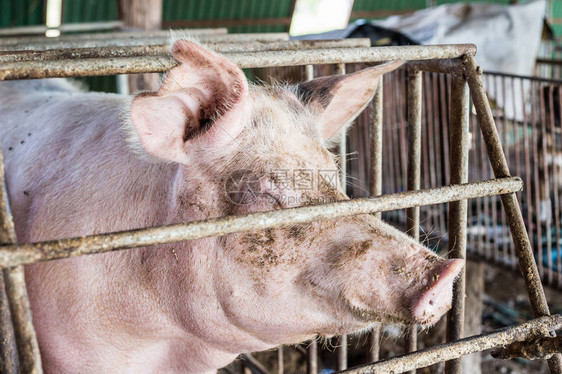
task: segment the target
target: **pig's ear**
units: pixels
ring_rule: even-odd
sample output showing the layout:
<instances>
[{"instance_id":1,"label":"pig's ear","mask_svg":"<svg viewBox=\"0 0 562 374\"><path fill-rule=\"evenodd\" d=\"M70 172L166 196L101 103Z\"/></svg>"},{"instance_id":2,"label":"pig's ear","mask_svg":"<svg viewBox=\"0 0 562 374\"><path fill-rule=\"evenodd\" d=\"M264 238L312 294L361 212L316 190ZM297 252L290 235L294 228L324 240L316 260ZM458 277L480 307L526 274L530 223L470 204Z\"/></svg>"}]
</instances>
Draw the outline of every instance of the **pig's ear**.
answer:
<instances>
[{"instance_id":1,"label":"pig's ear","mask_svg":"<svg viewBox=\"0 0 562 374\"><path fill-rule=\"evenodd\" d=\"M180 64L169 71L158 91L138 94L133 100L130 109L132 122L142 146L148 153L159 158L182 163L188 162L187 152L191 143L197 142L213 147L222 147L235 138L241 131L244 125L243 116L248 94L248 83L242 71L236 66L224 58L192 42L185 40L180 40L174 43L172 52L173 56Z\"/></svg>"},{"instance_id":2,"label":"pig's ear","mask_svg":"<svg viewBox=\"0 0 562 374\"><path fill-rule=\"evenodd\" d=\"M298 85L296 92L305 105L318 115L318 129L322 139L326 141L355 119L371 100L375 92L382 75L399 67L405 62L402 61L394 61L345 75L337 75L318 78Z\"/></svg>"}]
</instances>

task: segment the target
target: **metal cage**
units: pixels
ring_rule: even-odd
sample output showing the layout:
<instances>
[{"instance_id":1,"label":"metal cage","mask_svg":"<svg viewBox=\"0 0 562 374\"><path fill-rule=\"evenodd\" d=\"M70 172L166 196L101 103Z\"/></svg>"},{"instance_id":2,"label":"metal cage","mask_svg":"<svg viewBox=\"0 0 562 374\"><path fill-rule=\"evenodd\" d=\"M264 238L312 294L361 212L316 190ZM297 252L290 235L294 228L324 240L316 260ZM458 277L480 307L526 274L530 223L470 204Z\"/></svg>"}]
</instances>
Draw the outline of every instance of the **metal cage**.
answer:
<instances>
[{"instance_id":1,"label":"metal cage","mask_svg":"<svg viewBox=\"0 0 562 374\"><path fill-rule=\"evenodd\" d=\"M467 199L500 195L513 241L513 248L526 284L535 319L526 323L463 339L464 297L464 271L455 284L452 310L448 314L448 343L416 352L416 333L408 338L408 354L346 370L345 336L341 340L338 369L346 373L399 373L445 361L448 373L460 373L460 358L464 355L496 347L505 347L497 353L502 357L528 355L547 359L552 373L562 374L562 356L553 349L554 331L562 327L562 316L550 314L516 194L524 188L522 180L511 175L481 78L481 72L474 59L476 51L473 45L410 46L400 47L367 47L356 41L320 42L288 42L283 35L209 35L202 32L199 39L222 53L241 68L270 67L307 65L308 78L313 78L312 64L337 64L339 73L344 73L346 63L374 63L400 59L408 61L403 67L408 71L407 108L407 192L382 195L383 87L379 87L374 99L375 115L372 121L369 197L346 201L197 221L179 224L42 242L18 244L9 208L8 197L2 180L0 203L0 265L3 269L0 302L1 357L4 373L14 373L20 366L22 372L41 373L40 356L31 318L23 273L23 265L50 260L208 237L361 214L406 209L409 233L418 238L420 206L448 203L449 248L451 257L466 258ZM0 80L69 77L167 71L177 64L168 53L167 38L159 34L144 34L137 38L120 38L118 33L108 38L94 35L63 38L57 41L23 37L0 40ZM445 73L451 76L450 127L450 185L420 190L421 157L422 71ZM495 178L468 183L469 99L476 111L486 150ZM308 373L317 372L315 342L308 345ZM371 360L378 361L378 335L374 332ZM221 42L245 42L240 48ZM0 162L0 175L4 178L3 162ZM343 143L340 150L345 155Z\"/></svg>"}]
</instances>

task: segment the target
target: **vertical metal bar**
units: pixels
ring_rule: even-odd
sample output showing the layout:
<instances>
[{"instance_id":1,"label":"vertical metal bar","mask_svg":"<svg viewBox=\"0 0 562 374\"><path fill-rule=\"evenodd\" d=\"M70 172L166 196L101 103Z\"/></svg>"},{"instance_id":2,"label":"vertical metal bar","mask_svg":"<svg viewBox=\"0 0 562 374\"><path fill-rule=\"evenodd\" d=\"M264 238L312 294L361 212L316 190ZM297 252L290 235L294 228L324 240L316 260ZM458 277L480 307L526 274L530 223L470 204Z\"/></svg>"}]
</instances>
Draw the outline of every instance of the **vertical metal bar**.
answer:
<instances>
[{"instance_id":1,"label":"vertical metal bar","mask_svg":"<svg viewBox=\"0 0 562 374\"><path fill-rule=\"evenodd\" d=\"M481 176L481 180L488 179L490 178L490 166L487 157L485 146L483 143L484 139L481 137L479 137L480 141L480 156ZM484 217L483 221L485 230L488 231L491 224L491 220L489 211L493 201L492 198L485 197L481 199L483 204ZM492 259L491 235L485 232L483 240L485 245L485 255L487 259ZM485 77L487 82L487 87L491 87L490 84L490 75L488 75Z\"/></svg>"},{"instance_id":2,"label":"vertical metal bar","mask_svg":"<svg viewBox=\"0 0 562 374\"><path fill-rule=\"evenodd\" d=\"M316 374L318 370L317 367L317 342L314 338L309 344L307 348L307 374ZM308 81L314 79L314 65L305 65L305 79Z\"/></svg>"},{"instance_id":3,"label":"vertical metal bar","mask_svg":"<svg viewBox=\"0 0 562 374\"><path fill-rule=\"evenodd\" d=\"M318 355L317 348L317 344L316 340L312 340L314 341L311 341L307 348L307 374L317 374L318 372L317 353Z\"/></svg>"},{"instance_id":4,"label":"vertical metal bar","mask_svg":"<svg viewBox=\"0 0 562 374\"><path fill-rule=\"evenodd\" d=\"M550 136L551 142L550 148L548 146L549 155L551 158L550 165L552 174L546 182L550 181L552 184L550 187L552 197L550 198L551 204L551 218L553 215L554 223L550 218L550 225L554 224L556 247L559 244L560 234L558 230L558 218L557 214L558 210L557 187L557 174L556 170L557 166L557 130L554 119L554 86L550 84L548 88L549 94L549 107L549 117L547 120L549 128L546 133ZM549 245L547 249L548 279L549 284L553 285L554 275L554 271L552 251L552 234L550 228L548 231ZM551 171L547 169L549 173Z\"/></svg>"},{"instance_id":5,"label":"vertical metal bar","mask_svg":"<svg viewBox=\"0 0 562 374\"><path fill-rule=\"evenodd\" d=\"M346 156L347 150L346 142L347 138L345 129L343 129L341 136L339 147L340 166L340 170L341 186L343 191L346 192L346 190L347 160ZM346 67L344 63L340 63L342 64L337 64L336 70L336 74L342 75L346 74Z\"/></svg>"},{"instance_id":6,"label":"vertical metal bar","mask_svg":"<svg viewBox=\"0 0 562 374\"><path fill-rule=\"evenodd\" d=\"M459 75L453 75L451 82L450 109L450 162L450 168L451 172L450 179L451 184L462 184L468 182L468 133L469 129L468 116L469 98L468 87L464 78ZM448 219L449 237L448 249L450 258L457 258L466 259L467 200L462 200L449 203L449 215ZM448 313L447 326L447 341L455 341L463 338L465 289L465 268L463 268L453 287L452 310ZM446 362L446 374L458 374L462 372L462 358Z\"/></svg>"},{"instance_id":7,"label":"vertical metal bar","mask_svg":"<svg viewBox=\"0 0 562 374\"><path fill-rule=\"evenodd\" d=\"M490 241L490 245L493 250L493 257L495 262L500 262L500 248L497 242L499 238L497 233L500 232L498 221L498 214L502 215L497 209L499 200L497 196L492 196L491 199L492 203L491 207L492 227L493 227L491 236L489 234ZM500 111L496 110L494 120L499 137L502 129L503 129L502 123L499 112ZM501 100L499 96L498 83L499 76L492 76L493 80L493 89L496 96L497 101ZM499 138L499 139L501 143L501 139Z\"/></svg>"},{"instance_id":8,"label":"vertical metal bar","mask_svg":"<svg viewBox=\"0 0 562 374\"><path fill-rule=\"evenodd\" d=\"M557 262L557 269L558 287L562 289L562 244L559 237L557 236L556 256ZM559 203L556 203L556 211L555 215L558 220L556 224L557 235L561 229L560 220L560 210ZM559 108L562 108L562 85L557 85L559 98L557 104ZM560 201L560 194L562 186L558 185L556 188L556 196L558 197L558 201ZM558 119L562 124L562 110L560 110ZM560 149L560 144L557 143L557 152L562 152L562 149ZM559 169L557 165L555 167L557 172L562 173L562 170ZM559 176L555 176L555 180L558 181ZM562 137L562 132L559 136Z\"/></svg>"},{"instance_id":9,"label":"vertical metal bar","mask_svg":"<svg viewBox=\"0 0 562 374\"><path fill-rule=\"evenodd\" d=\"M433 141L434 141L432 121L433 121L433 106L431 101L432 97L431 84L424 84L423 88L422 119L423 117L422 130L422 153L428 156L423 158L421 167L422 171L423 189L434 187L430 179L434 176L433 170L430 172L432 165L431 161L434 154ZM420 219L421 225L420 229L424 236L420 241L429 243L434 226L433 221L435 206L425 206L420 209ZM422 79L425 82L429 82L432 76L430 72L424 72Z\"/></svg>"},{"instance_id":10,"label":"vertical metal bar","mask_svg":"<svg viewBox=\"0 0 562 374\"><path fill-rule=\"evenodd\" d=\"M521 271L525 281L532 309L536 317L551 315L535 262L532 249L526 231L523 218L515 193L502 195L503 204L519 261ZM506 160L493 119L484 87L480 78L481 70L477 66L473 56L464 56L464 67L472 98L477 111L482 134L485 141L488 155L496 178L506 177L510 175ZM562 354L555 354L547 361L552 374L562 374Z\"/></svg>"},{"instance_id":11,"label":"vertical metal bar","mask_svg":"<svg viewBox=\"0 0 562 374\"><path fill-rule=\"evenodd\" d=\"M376 196L382 194L382 171L383 125L383 81L384 77L381 78L373 100L373 124L371 136L370 155L371 155L370 164L369 196ZM380 344L381 325L378 324L371 330L370 337L369 362L375 362L379 360ZM375 217L381 218L381 213L375 213Z\"/></svg>"},{"instance_id":12,"label":"vertical metal bar","mask_svg":"<svg viewBox=\"0 0 562 374\"><path fill-rule=\"evenodd\" d=\"M278 368L278 374L284 374L284 355L283 346L279 346L277 350Z\"/></svg>"},{"instance_id":13,"label":"vertical metal bar","mask_svg":"<svg viewBox=\"0 0 562 374\"><path fill-rule=\"evenodd\" d=\"M422 75L420 71L409 71L407 100L408 98L408 151L407 178L408 190L418 190L420 187L420 176L421 172L420 168L421 152L421 123L422 81ZM419 240L419 206L412 208L408 208L406 212L407 218L406 230L416 241ZM417 346L417 326L414 325L407 333L405 337L405 351L410 352L415 351ZM409 373L416 373L414 370Z\"/></svg>"},{"instance_id":14,"label":"vertical metal bar","mask_svg":"<svg viewBox=\"0 0 562 374\"><path fill-rule=\"evenodd\" d=\"M38 345L31 317L31 312L25 282L23 266L16 267L2 270L5 284L5 289L10 309L19 358L20 370L25 373L42 373L41 363ZM6 188L4 163L2 154L0 150L0 243L5 244L13 244L17 242L17 239L11 214L9 207L9 201Z\"/></svg>"},{"instance_id":15,"label":"vertical metal bar","mask_svg":"<svg viewBox=\"0 0 562 374\"><path fill-rule=\"evenodd\" d=\"M520 129L518 113L517 107L516 88L516 78L512 76L511 80L512 104L513 115L512 124L514 128L515 160L515 165L516 175L523 175L521 168L521 154L520 147L521 143L520 138ZM515 249L511 246L510 254L510 258L511 268L515 270L517 266L516 260ZM523 193L517 193L518 200L522 203L523 197ZM520 92L520 96L522 96L524 92Z\"/></svg>"},{"instance_id":16,"label":"vertical metal bar","mask_svg":"<svg viewBox=\"0 0 562 374\"><path fill-rule=\"evenodd\" d=\"M534 195L535 217L536 236L537 250L539 254L539 264L538 270L541 277L543 274L542 261L542 226L540 218L542 209L541 206L539 168L538 135L537 135L540 124L537 124L538 120L537 111L541 109L537 98L535 98L533 94L532 99L532 151L533 149L532 160L534 161L533 168L533 189ZM531 92L539 92L540 87L540 83L531 82Z\"/></svg>"},{"instance_id":17,"label":"vertical metal bar","mask_svg":"<svg viewBox=\"0 0 562 374\"><path fill-rule=\"evenodd\" d=\"M347 173L347 154L346 156L347 151L346 142L347 138L345 128L342 131L339 147L340 169L341 187L344 192L347 192L347 185L346 181ZM347 335L342 335L339 339L339 343L337 349L337 367L339 371L347 369L347 352L348 348L347 343ZM336 65L336 74L342 75L346 73L346 67L344 63Z\"/></svg>"},{"instance_id":18,"label":"vertical metal bar","mask_svg":"<svg viewBox=\"0 0 562 374\"><path fill-rule=\"evenodd\" d=\"M528 182L533 179L531 164L531 156L530 149L533 146L529 144L529 139L528 130L530 121L527 115L526 105L527 101L525 95L525 89L524 80L520 79L521 87L521 102L520 100L523 116L523 135L524 147L525 169L525 180ZM534 243L533 238L534 240L533 219L533 213L532 192L532 188L528 185L525 192L527 207L527 221L529 226L528 231L530 243Z\"/></svg>"},{"instance_id":19,"label":"vertical metal bar","mask_svg":"<svg viewBox=\"0 0 562 374\"><path fill-rule=\"evenodd\" d=\"M544 96L548 87L539 84L540 92L539 90L540 116L540 128L541 140L540 149L542 157L542 161L539 166L542 170L542 175L540 175L540 206L543 213L541 216L545 218L545 235L547 242L547 252L550 248L550 224L551 210L549 184L548 165L547 138L549 135L546 126L546 113L545 100ZM545 271L548 275L548 265L546 271L544 268L544 263L543 258L544 254L542 249L540 250L538 258L540 274L543 278L545 275Z\"/></svg>"},{"instance_id":20,"label":"vertical metal bar","mask_svg":"<svg viewBox=\"0 0 562 374\"><path fill-rule=\"evenodd\" d=\"M10 310L9 304L5 288L4 276L2 271L0 271L0 351L0 372L8 374L16 374L20 373L17 346Z\"/></svg>"}]
</instances>

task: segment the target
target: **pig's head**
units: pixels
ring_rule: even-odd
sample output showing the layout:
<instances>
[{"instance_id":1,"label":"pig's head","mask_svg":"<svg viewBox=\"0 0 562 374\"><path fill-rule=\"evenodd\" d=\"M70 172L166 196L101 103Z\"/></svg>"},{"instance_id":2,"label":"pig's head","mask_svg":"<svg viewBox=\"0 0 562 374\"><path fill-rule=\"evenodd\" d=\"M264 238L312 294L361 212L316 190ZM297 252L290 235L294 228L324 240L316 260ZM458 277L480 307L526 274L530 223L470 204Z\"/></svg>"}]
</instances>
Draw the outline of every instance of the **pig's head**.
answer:
<instances>
[{"instance_id":1,"label":"pig's head","mask_svg":"<svg viewBox=\"0 0 562 374\"><path fill-rule=\"evenodd\" d=\"M382 74L401 66L398 61L347 75L321 78L293 87L260 87L249 85L242 71L226 59L191 42L182 40L174 44L173 55L180 64L169 72L158 92L138 94L132 102L131 115L136 141L147 155L177 167L177 176L173 182L173 196L167 219L168 223L286 208L348 199L337 184L337 160L326 148L327 142L358 114L371 99ZM209 308L241 331L269 344L297 342L316 334L329 335L347 333L368 327L378 320L433 325L450 307L453 281L463 265L463 261L442 259L397 230L371 215L351 217L199 240L175 246L175 255L186 284L175 287L188 293L205 288ZM175 294L176 302L185 303L181 295Z\"/></svg>"}]
</instances>

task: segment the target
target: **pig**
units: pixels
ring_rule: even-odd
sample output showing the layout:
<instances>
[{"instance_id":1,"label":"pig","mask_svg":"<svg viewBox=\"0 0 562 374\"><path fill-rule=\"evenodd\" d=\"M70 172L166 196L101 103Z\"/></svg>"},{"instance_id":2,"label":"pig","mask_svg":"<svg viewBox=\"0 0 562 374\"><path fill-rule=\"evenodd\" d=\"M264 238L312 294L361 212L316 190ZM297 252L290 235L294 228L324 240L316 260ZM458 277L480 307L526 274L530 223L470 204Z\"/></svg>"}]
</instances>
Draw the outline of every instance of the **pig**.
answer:
<instances>
[{"instance_id":1,"label":"pig","mask_svg":"<svg viewBox=\"0 0 562 374\"><path fill-rule=\"evenodd\" d=\"M1 141L5 159L8 192L19 242L34 242L302 206L313 203L349 199L332 178L316 178L312 188L299 188L282 177L284 172L337 170L337 160L327 149L341 131L371 100L381 75L400 66L400 62L387 63L344 76L323 77L291 87L250 85L241 70L227 59L189 40L176 40L171 52L179 64L168 72L157 92L143 92L132 97L113 94L83 92L66 81L54 80L0 83ZM315 338L366 330L378 322L432 325L450 308L453 282L464 264L460 259L445 260L371 214L316 222L46 262L25 266L25 276L44 369L47 373L151 372L158 373L212 373L244 352L258 351Z\"/></svg>"}]
</instances>

